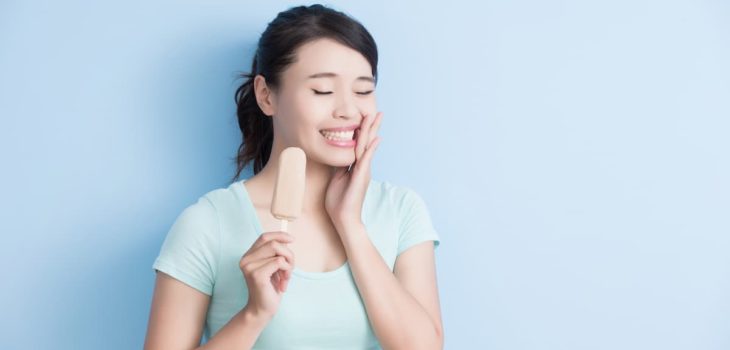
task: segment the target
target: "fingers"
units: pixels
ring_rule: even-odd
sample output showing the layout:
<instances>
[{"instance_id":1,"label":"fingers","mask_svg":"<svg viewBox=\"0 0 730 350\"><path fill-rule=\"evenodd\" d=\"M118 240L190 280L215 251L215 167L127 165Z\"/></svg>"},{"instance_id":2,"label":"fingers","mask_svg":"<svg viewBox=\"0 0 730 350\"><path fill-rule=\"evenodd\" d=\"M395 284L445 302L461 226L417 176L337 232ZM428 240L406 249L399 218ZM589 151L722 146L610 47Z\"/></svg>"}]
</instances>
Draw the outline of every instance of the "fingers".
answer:
<instances>
[{"instance_id":1,"label":"fingers","mask_svg":"<svg viewBox=\"0 0 730 350\"><path fill-rule=\"evenodd\" d=\"M286 271L288 272L292 270L293 266L287 263L284 258L280 257L273 257L274 260L269 261L253 273L256 274L261 274L259 280L260 280L264 277L269 277L270 280L273 274L277 276L274 279L274 285L278 292L282 292L285 290L282 281L280 272L278 275L276 272Z\"/></svg>"},{"instance_id":2,"label":"fingers","mask_svg":"<svg viewBox=\"0 0 730 350\"><path fill-rule=\"evenodd\" d=\"M291 243L294 238L287 233L279 231L264 232L244 255L239 263L241 269L244 273L249 275L268 262L280 258L293 268L295 265L295 260L293 252L285 245ZM282 271L277 278L288 280L291 276L291 271Z\"/></svg>"},{"instance_id":3,"label":"fingers","mask_svg":"<svg viewBox=\"0 0 730 350\"><path fill-rule=\"evenodd\" d=\"M289 271L285 271L285 277L283 281L282 287L282 291L286 292L291 276L291 270L287 270Z\"/></svg>"},{"instance_id":4,"label":"fingers","mask_svg":"<svg viewBox=\"0 0 730 350\"><path fill-rule=\"evenodd\" d=\"M280 241L285 243L289 243L293 242L294 238L293 236L286 232L278 231L272 231L270 232L266 232L260 235L258 239L254 243L249 250L257 249L259 247L265 244L270 241L275 240Z\"/></svg>"},{"instance_id":5,"label":"fingers","mask_svg":"<svg viewBox=\"0 0 730 350\"><path fill-rule=\"evenodd\" d=\"M373 155L381 139L380 137L376 137L370 144L367 148L361 160L355 165L360 169L364 168L369 171L372 160Z\"/></svg>"},{"instance_id":6,"label":"fingers","mask_svg":"<svg viewBox=\"0 0 730 350\"><path fill-rule=\"evenodd\" d=\"M285 286L288 282L289 277L287 277L288 273L288 271L284 270L277 270L274 274L275 277L276 275L275 283L276 289L281 292L285 292Z\"/></svg>"},{"instance_id":7,"label":"fingers","mask_svg":"<svg viewBox=\"0 0 730 350\"><path fill-rule=\"evenodd\" d=\"M280 290L280 287L282 279L281 274L281 270L277 270L271 275L270 279L274 286L277 291Z\"/></svg>"},{"instance_id":8,"label":"fingers","mask_svg":"<svg viewBox=\"0 0 730 350\"><path fill-rule=\"evenodd\" d=\"M286 259L289 264L294 265L295 261L294 254L284 243L277 240L270 240L262 244L257 248L250 252L244 259L248 261L255 261L274 256L282 256Z\"/></svg>"},{"instance_id":9,"label":"fingers","mask_svg":"<svg viewBox=\"0 0 730 350\"><path fill-rule=\"evenodd\" d=\"M267 258L255 261L247 265L247 268L256 281L262 281L260 280L268 281L273 279L276 287L278 287L281 282L281 278L289 279L275 272L282 270L288 273L293 269L293 266L288 263L284 257L276 256Z\"/></svg>"},{"instance_id":10,"label":"fingers","mask_svg":"<svg viewBox=\"0 0 730 350\"><path fill-rule=\"evenodd\" d=\"M368 145L374 140L377 135L377 133L379 129L382 118L382 112L378 112L375 118L372 123L371 129L369 133L370 137L370 139L368 139ZM367 149L369 146L365 148Z\"/></svg>"},{"instance_id":11,"label":"fingers","mask_svg":"<svg viewBox=\"0 0 730 350\"><path fill-rule=\"evenodd\" d=\"M270 277L271 281L275 287L276 291L284 292L285 290L285 285L288 284L289 277L288 275L288 271L280 269L277 269Z\"/></svg>"},{"instance_id":12,"label":"fingers","mask_svg":"<svg viewBox=\"0 0 730 350\"><path fill-rule=\"evenodd\" d=\"M367 134L372 138L367 144L364 144L364 151L362 155L357 160L355 166L358 168L363 168L369 169L372 160L373 154L378 145L380 141L380 137L377 134L381 123L382 117L382 112L378 112L374 120L372 121L370 129Z\"/></svg>"},{"instance_id":13,"label":"fingers","mask_svg":"<svg viewBox=\"0 0 730 350\"><path fill-rule=\"evenodd\" d=\"M377 112L374 117L372 115L368 114L364 116L361 124L360 129L358 132L356 150L356 162L360 160L363 156L369 145L373 140L376 136L379 129L382 118L382 112Z\"/></svg>"},{"instance_id":14,"label":"fingers","mask_svg":"<svg viewBox=\"0 0 730 350\"><path fill-rule=\"evenodd\" d=\"M364 152L367 142L365 141L369 140L369 135L371 120L370 114L364 115L358 132L356 148L355 152L356 158L356 163L361 157Z\"/></svg>"}]
</instances>

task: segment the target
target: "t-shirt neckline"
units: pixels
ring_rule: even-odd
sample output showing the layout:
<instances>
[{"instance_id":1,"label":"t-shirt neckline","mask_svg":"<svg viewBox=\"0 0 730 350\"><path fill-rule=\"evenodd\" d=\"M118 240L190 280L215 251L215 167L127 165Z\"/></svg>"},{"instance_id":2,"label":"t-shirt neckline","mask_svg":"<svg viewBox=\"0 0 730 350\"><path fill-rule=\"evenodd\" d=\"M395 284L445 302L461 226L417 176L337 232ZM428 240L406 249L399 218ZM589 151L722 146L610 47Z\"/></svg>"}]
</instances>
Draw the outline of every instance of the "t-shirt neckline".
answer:
<instances>
[{"instance_id":1,"label":"t-shirt neckline","mask_svg":"<svg viewBox=\"0 0 730 350\"><path fill-rule=\"evenodd\" d=\"M243 207L244 211L248 212L254 227L256 231L257 237L264 232L255 207L244 184L245 180L241 180L236 187L241 194ZM322 272L304 271L295 266L292 272L293 275L308 279L321 279L332 278L340 275L349 270L349 258L343 265L333 270Z\"/></svg>"}]
</instances>

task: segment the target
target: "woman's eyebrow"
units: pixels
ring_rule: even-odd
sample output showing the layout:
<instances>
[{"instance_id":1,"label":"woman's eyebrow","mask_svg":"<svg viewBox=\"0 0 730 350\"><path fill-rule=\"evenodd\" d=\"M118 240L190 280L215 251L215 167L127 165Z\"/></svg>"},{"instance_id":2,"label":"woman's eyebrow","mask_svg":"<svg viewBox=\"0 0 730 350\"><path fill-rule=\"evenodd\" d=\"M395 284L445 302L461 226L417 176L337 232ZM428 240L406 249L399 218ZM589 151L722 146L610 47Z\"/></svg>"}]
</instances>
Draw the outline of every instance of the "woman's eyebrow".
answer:
<instances>
[{"instance_id":1,"label":"woman's eyebrow","mask_svg":"<svg viewBox=\"0 0 730 350\"><path fill-rule=\"evenodd\" d=\"M308 79L315 78L333 78L339 76L335 73L329 72L323 72L319 73L316 73L309 76L308 75ZM355 79L357 80L361 80L369 82L374 83L374 79L372 77L366 76L361 76Z\"/></svg>"}]
</instances>

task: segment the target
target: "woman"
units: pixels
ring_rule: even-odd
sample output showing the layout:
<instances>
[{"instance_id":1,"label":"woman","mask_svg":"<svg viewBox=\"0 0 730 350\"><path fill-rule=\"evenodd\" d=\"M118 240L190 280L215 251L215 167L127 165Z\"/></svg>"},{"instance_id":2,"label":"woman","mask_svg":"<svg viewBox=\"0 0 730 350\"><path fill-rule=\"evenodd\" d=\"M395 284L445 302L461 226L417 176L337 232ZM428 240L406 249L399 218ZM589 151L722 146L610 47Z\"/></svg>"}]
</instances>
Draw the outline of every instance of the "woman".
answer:
<instances>
[{"instance_id":1,"label":"woman","mask_svg":"<svg viewBox=\"0 0 730 350\"><path fill-rule=\"evenodd\" d=\"M360 23L341 12L319 5L295 7L278 14L262 34L247 81L236 91L237 113L243 140L237 156L237 172L230 187L212 190L182 212L171 228L153 266L157 273L145 349L197 349L204 331L208 340L203 349L380 349L442 349L443 339L433 251L440 242L422 198L411 189L370 179L370 163L379 141L377 134L383 114L376 111L377 47L372 37ZM289 233L277 231L279 222L269 212L280 151L289 146L301 147L307 155L306 190L302 216L289 224ZM244 181L236 181L245 165L253 160L254 176Z\"/></svg>"}]
</instances>

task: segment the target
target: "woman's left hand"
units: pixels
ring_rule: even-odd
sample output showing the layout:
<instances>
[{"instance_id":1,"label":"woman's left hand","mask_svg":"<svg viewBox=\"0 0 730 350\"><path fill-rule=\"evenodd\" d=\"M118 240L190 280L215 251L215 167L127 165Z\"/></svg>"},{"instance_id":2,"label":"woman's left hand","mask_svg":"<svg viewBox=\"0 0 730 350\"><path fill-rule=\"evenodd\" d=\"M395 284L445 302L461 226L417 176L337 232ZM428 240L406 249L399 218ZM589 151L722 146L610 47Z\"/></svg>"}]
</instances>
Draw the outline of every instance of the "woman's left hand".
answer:
<instances>
[{"instance_id":1,"label":"woman's left hand","mask_svg":"<svg viewBox=\"0 0 730 350\"><path fill-rule=\"evenodd\" d=\"M347 167L333 167L333 173L326 192L325 205L327 212L335 226L347 225L353 223L361 223L361 215L363 202L371 177L371 163L373 155L381 139L377 134L382 116L382 112L378 112L374 117L367 115L363 117L356 139L355 154L356 160L350 167L349 173Z\"/></svg>"}]
</instances>

